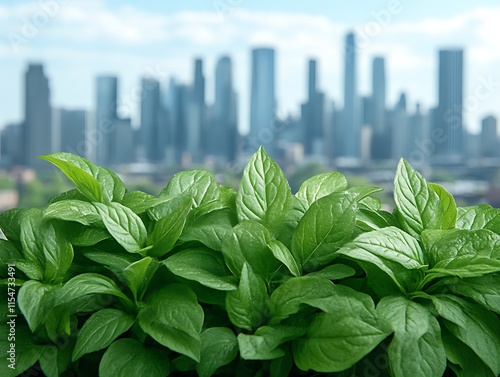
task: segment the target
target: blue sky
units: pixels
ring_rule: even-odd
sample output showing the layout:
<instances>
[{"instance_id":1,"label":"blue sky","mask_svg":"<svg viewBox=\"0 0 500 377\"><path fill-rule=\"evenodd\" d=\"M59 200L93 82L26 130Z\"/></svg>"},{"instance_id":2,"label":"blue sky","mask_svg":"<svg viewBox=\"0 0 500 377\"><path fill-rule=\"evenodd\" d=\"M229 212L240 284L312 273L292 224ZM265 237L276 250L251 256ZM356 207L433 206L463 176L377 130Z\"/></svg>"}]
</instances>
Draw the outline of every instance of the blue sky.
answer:
<instances>
[{"instance_id":1,"label":"blue sky","mask_svg":"<svg viewBox=\"0 0 500 377\"><path fill-rule=\"evenodd\" d=\"M123 116L131 115L136 124L138 111L137 91L141 76L151 74L165 83L173 75L186 84L192 81L193 59L198 56L204 58L208 101L212 99L215 62L223 54L229 54L234 60L235 85L240 97L240 117L243 131L248 125L250 49L257 46L274 46L277 51L277 95L280 114L296 113L305 96L307 59L314 56L319 62L319 85L334 102L341 106L343 77L342 46L345 33L352 29L357 33L359 46L359 89L362 96L370 93L371 59L381 54L387 58L388 106L395 103L401 91L406 91L410 107L421 101L424 110L435 105L437 88L437 52L439 48L460 47L465 48L465 110L468 127L477 130L480 118L491 113L500 116L500 51L500 5L497 0L468 1L426 0L352 1L348 2L316 0L301 1L227 0L201 0L181 2L96 0L42 0L34 2L3 0L0 5L0 72L2 77L0 91L0 126L22 120L22 96L23 74L29 61L42 61L50 80L53 107L94 109L94 76L105 73L116 74L120 80L120 110ZM40 22L33 33L26 35L26 26L38 17ZM49 3L57 6L48 11Z\"/></svg>"}]
</instances>

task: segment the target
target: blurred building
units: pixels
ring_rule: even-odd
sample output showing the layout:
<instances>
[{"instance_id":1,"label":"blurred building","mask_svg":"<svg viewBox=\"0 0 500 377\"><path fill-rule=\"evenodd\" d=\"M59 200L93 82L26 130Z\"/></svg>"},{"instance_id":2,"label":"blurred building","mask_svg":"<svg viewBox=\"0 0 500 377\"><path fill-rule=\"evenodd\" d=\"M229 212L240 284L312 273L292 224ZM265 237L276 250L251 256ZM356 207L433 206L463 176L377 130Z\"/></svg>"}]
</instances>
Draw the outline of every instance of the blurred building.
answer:
<instances>
[{"instance_id":1,"label":"blurred building","mask_svg":"<svg viewBox=\"0 0 500 377\"><path fill-rule=\"evenodd\" d=\"M481 126L481 157L500 157L499 149L500 145L497 128L497 120L494 116L490 115L482 119Z\"/></svg>"},{"instance_id":2,"label":"blurred building","mask_svg":"<svg viewBox=\"0 0 500 377\"><path fill-rule=\"evenodd\" d=\"M443 136L436 145L435 158L441 162L451 162L461 160L464 156L463 109L463 51L460 48L451 50L439 50L438 96L438 104L435 115L433 128L438 130Z\"/></svg>"},{"instance_id":3,"label":"blurred building","mask_svg":"<svg viewBox=\"0 0 500 377\"><path fill-rule=\"evenodd\" d=\"M158 162L163 160L165 152L167 135L166 125L162 120L160 94L160 85L158 81L152 78L143 78L141 81L141 95L140 136L142 155L150 162Z\"/></svg>"},{"instance_id":4,"label":"blurred building","mask_svg":"<svg viewBox=\"0 0 500 377\"><path fill-rule=\"evenodd\" d=\"M236 157L238 134L238 126L237 95L234 90L233 83L232 62L229 56L223 56L217 62L215 72L215 99L210 118L210 124L206 139L207 141L206 153L224 161L234 161Z\"/></svg>"},{"instance_id":5,"label":"blurred building","mask_svg":"<svg viewBox=\"0 0 500 377\"><path fill-rule=\"evenodd\" d=\"M302 140L304 147L305 154L310 155L321 156L325 155L325 97L324 93L320 92L317 87L317 61L313 59L308 61L308 84L307 101L301 108L301 114L303 135Z\"/></svg>"},{"instance_id":6,"label":"blurred building","mask_svg":"<svg viewBox=\"0 0 500 377\"><path fill-rule=\"evenodd\" d=\"M43 169L50 165L36 157L47 154L53 151L52 144L51 110L49 81L45 74L41 64L29 64L28 68L25 75L25 98L24 121L22 127L21 137L22 143L22 161L25 166L37 169Z\"/></svg>"},{"instance_id":7,"label":"blurred building","mask_svg":"<svg viewBox=\"0 0 500 377\"><path fill-rule=\"evenodd\" d=\"M9 168L20 164L22 160L21 137L21 126L18 124L8 124L1 130L0 135L0 165L3 167L7 167Z\"/></svg>"},{"instance_id":8,"label":"blurred building","mask_svg":"<svg viewBox=\"0 0 500 377\"><path fill-rule=\"evenodd\" d=\"M92 145L95 151L95 160L100 165L108 165L114 162L114 145L113 140L116 131L117 107L118 79L114 76L101 76L96 78L96 118L95 127L92 131L91 136Z\"/></svg>"},{"instance_id":9,"label":"blurred building","mask_svg":"<svg viewBox=\"0 0 500 377\"><path fill-rule=\"evenodd\" d=\"M54 112L53 127L59 135L58 139L58 144L56 148L59 151L77 154L83 157L87 157L87 112L84 110L76 110L56 109Z\"/></svg>"},{"instance_id":10,"label":"blurred building","mask_svg":"<svg viewBox=\"0 0 500 377\"><path fill-rule=\"evenodd\" d=\"M341 125L342 131L342 138L343 142L341 146L340 156L359 159L361 156L361 123L362 119L360 99L357 90L357 55L355 37L353 32L347 34L345 41L344 62L345 66L344 85L344 107L342 113L342 121Z\"/></svg>"},{"instance_id":11,"label":"blurred building","mask_svg":"<svg viewBox=\"0 0 500 377\"><path fill-rule=\"evenodd\" d=\"M113 164L126 164L135 162L137 160L136 151L137 150L135 140L134 142L135 135L134 131L132 127L130 118L118 118L115 122L116 131L112 140L114 153L113 160Z\"/></svg>"},{"instance_id":12,"label":"blurred building","mask_svg":"<svg viewBox=\"0 0 500 377\"><path fill-rule=\"evenodd\" d=\"M368 119L372 129L372 140L371 155L374 160L386 159L390 157L390 136L386 116L386 85L385 62L384 57L374 57L372 64L372 92Z\"/></svg>"},{"instance_id":13,"label":"blurred building","mask_svg":"<svg viewBox=\"0 0 500 377\"><path fill-rule=\"evenodd\" d=\"M249 145L252 150L256 150L259 145L263 145L271 156L274 152L273 147L274 134L273 133L273 126L275 119L276 104L275 89L275 53L274 49L268 48L258 48L252 50L251 81L250 125L249 140Z\"/></svg>"}]
</instances>

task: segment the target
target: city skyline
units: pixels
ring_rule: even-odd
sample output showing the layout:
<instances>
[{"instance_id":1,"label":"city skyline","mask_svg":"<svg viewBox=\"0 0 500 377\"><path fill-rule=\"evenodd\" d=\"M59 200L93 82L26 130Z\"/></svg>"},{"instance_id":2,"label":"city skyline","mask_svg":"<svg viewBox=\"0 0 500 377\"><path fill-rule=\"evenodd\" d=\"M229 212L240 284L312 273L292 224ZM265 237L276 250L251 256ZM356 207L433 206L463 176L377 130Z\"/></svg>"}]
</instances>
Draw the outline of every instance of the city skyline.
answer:
<instances>
[{"instance_id":1,"label":"city skyline","mask_svg":"<svg viewBox=\"0 0 500 377\"><path fill-rule=\"evenodd\" d=\"M182 12L169 4L164 11L151 12L150 3L141 6L103 1L90 1L85 5L61 1L60 8L34 36L21 43L18 51L14 51L8 37L0 46L0 69L6 73L0 100L4 108L0 115L0 127L22 119L20 78L27 62L41 60L52 82L53 106L71 109L93 108L94 76L112 73L120 79L122 105L118 110L122 118L131 117L135 129L139 124L140 110L133 97L141 85L140 78L150 74L165 85L173 74L181 82L191 82L191 60L197 56L203 58L205 71L212 73L220 55L231 55L234 67L234 87L240 98L239 125L242 132L249 130L251 60L248 53L252 48L270 46L276 50L276 86L277 110L280 116L292 111L298 116L298 105L306 99L306 70L309 59L318 61L318 90L341 106L343 98L343 37L352 28L358 37L359 95L369 95L371 90L371 67L373 56L384 56L387 74L387 103L389 107L396 103L403 89L407 94L408 107L413 109L417 101L425 111L437 104L437 50L455 47L464 48L464 92L466 111L464 121L466 128L479 131L481 118L494 112L499 98L499 78L495 65L500 59L496 46L496 16L500 10L487 0L473 6L462 2L447 2L449 13L443 12L444 4L432 5L424 1L418 6L409 1L383 2L365 2L358 13L325 5L324 15L319 15L318 4L312 2L309 8L292 3L286 8L280 1L270 9L261 2L223 1L206 4L195 2ZM6 36L13 34L22 35L23 22L42 12L39 3L24 3L18 5L8 2L0 7L1 28ZM206 82L208 103L213 103L214 76L210 75ZM476 92L486 85L490 91L475 104ZM91 30L85 27L89 15L96 18ZM103 37L95 44L99 30Z\"/></svg>"},{"instance_id":2,"label":"city skyline","mask_svg":"<svg viewBox=\"0 0 500 377\"><path fill-rule=\"evenodd\" d=\"M419 164L463 164L470 158L500 157L497 151L500 144L495 116L483 117L480 137L474 136L463 128L463 115L466 110L463 105L463 49L438 50L438 104L427 112L421 110L418 103L415 110L408 108L407 93L402 92L396 106L387 105L385 99L386 75L384 56L373 57L371 96L361 96L358 92L357 39L353 31L345 35L344 58L344 99L341 108L318 89L317 60L308 60L306 101L299 106L300 117L280 116L277 112L275 92L275 49L260 48L251 50L252 63L250 131L247 136L237 132L238 94L232 86L232 57L221 55L214 73L205 73L203 58L194 58L191 83L177 83L174 78L163 91L158 80L143 76L137 98L140 105L140 127L134 131L130 119L118 113L120 91L119 79L112 75L96 77L95 107L82 116L81 112L51 106L50 83L42 65L30 63L25 73L25 120L18 125L11 125L0 133L1 145L18 145L22 156L10 150L0 150L2 166L9 167L20 165L37 169L41 167L35 156L59 150L77 153L106 167L137 162L166 163L184 167L209 163L223 164L230 163L264 145L270 154L285 164L294 164L310 157L329 163L335 161L352 166L366 166L370 161L397 160L402 157ZM206 78L215 76L215 103L206 103ZM70 133L71 129L80 133L80 141Z\"/></svg>"}]
</instances>

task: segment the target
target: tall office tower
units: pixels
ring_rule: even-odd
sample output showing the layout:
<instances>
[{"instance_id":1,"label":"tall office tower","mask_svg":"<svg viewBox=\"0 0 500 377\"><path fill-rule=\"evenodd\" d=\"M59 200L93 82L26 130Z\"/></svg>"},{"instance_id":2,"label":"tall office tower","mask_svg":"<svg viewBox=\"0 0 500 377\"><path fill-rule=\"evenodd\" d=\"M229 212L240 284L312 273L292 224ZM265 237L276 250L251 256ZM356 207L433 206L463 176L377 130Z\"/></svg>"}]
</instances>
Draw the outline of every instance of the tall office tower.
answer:
<instances>
[{"instance_id":1,"label":"tall office tower","mask_svg":"<svg viewBox=\"0 0 500 377\"><path fill-rule=\"evenodd\" d=\"M227 161L233 161L236 156L236 147L238 131L237 126L237 101L236 94L233 88L232 67L231 59L227 56L223 56L218 61L216 65L215 76L215 99L211 116L211 124L210 129L207 135L207 153Z\"/></svg>"},{"instance_id":2,"label":"tall office tower","mask_svg":"<svg viewBox=\"0 0 500 377\"><path fill-rule=\"evenodd\" d=\"M142 94L141 99L141 115L140 136L143 154L149 162L157 162L162 160L164 156L165 144L166 137L164 127L161 123L160 89L160 85L158 81L152 78L143 78L141 81Z\"/></svg>"},{"instance_id":3,"label":"tall office tower","mask_svg":"<svg viewBox=\"0 0 500 377\"><path fill-rule=\"evenodd\" d=\"M429 140L430 132L430 117L429 113L423 113L420 104L417 102L415 112L410 116L409 123L410 128L409 133L409 137L408 156L411 162L418 164L428 161L430 157L428 151L422 147L428 144L426 140Z\"/></svg>"},{"instance_id":4,"label":"tall office tower","mask_svg":"<svg viewBox=\"0 0 500 377\"><path fill-rule=\"evenodd\" d=\"M252 50L252 65L251 88L250 120L249 144L253 150L260 145L263 145L270 154L274 154L275 146L273 142L276 135L273 134L276 108L275 89L275 53L274 49L268 48L257 48Z\"/></svg>"},{"instance_id":5,"label":"tall office tower","mask_svg":"<svg viewBox=\"0 0 500 377\"><path fill-rule=\"evenodd\" d=\"M438 94L438 105L435 117L434 129L438 129L444 141L436 145L436 150L435 157L444 162L457 160L463 158L464 148L463 125L463 52L460 48L453 50L443 50L439 51L439 71Z\"/></svg>"},{"instance_id":6,"label":"tall office tower","mask_svg":"<svg viewBox=\"0 0 500 377\"><path fill-rule=\"evenodd\" d=\"M50 103L50 92L48 79L45 75L41 64L29 64L28 69L25 75L25 104L24 121L22 129L22 139L23 165L37 169L42 169L50 165L36 157L52 152L51 106Z\"/></svg>"},{"instance_id":7,"label":"tall office tower","mask_svg":"<svg viewBox=\"0 0 500 377\"><path fill-rule=\"evenodd\" d=\"M355 36L352 32L346 35L345 44L345 60L344 93L344 107L342 115L342 133L343 139L341 155L345 157L360 158L361 156L360 146L361 138L361 126L360 101L358 97L357 90L356 59L356 51Z\"/></svg>"},{"instance_id":8,"label":"tall office tower","mask_svg":"<svg viewBox=\"0 0 500 377\"><path fill-rule=\"evenodd\" d=\"M188 107L189 107L187 122L187 151L192 162L201 162L204 156L204 149L207 147L206 142L206 112L205 89L205 79L203 73L203 63L202 59L195 59L194 74L194 81L191 90L190 98Z\"/></svg>"},{"instance_id":9,"label":"tall office tower","mask_svg":"<svg viewBox=\"0 0 500 377\"><path fill-rule=\"evenodd\" d=\"M378 160L390 157L390 146L388 142L389 138L386 117L386 86L385 61L383 57L374 57L372 65L372 95L370 103L370 123L372 127L372 158Z\"/></svg>"},{"instance_id":10,"label":"tall office tower","mask_svg":"<svg viewBox=\"0 0 500 377\"><path fill-rule=\"evenodd\" d=\"M401 158L408 158L411 141L410 140L411 135L410 124L410 119L408 115L406 103L406 97L405 93L401 93L398 101L395 107L391 112L389 116L392 136L391 138L392 142L392 158L397 160Z\"/></svg>"},{"instance_id":11,"label":"tall office tower","mask_svg":"<svg viewBox=\"0 0 500 377\"><path fill-rule=\"evenodd\" d=\"M115 124L116 128L115 136L113 139L113 144L114 154L113 159L115 164L124 164L131 163L136 161L136 146L134 140L134 131L131 125L131 118L121 118L116 120Z\"/></svg>"},{"instance_id":12,"label":"tall office tower","mask_svg":"<svg viewBox=\"0 0 500 377\"><path fill-rule=\"evenodd\" d=\"M302 141L306 155L324 155L325 149L324 131L325 113L325 95L317 90L317 60L311 59L308 63L308 94L307 101L302 109L302 113L303 141Z\"/></svg>"},{"instance_id":13,"label":"tall office tower","mask_svg":"<svg viewBox=\"0 0 500 377\"><path fill-rule=\"evenodd\" d=\"M96 81L96 117L95 128L91 134L92 139L91 143L95 151L96 162L100 165L107 165L114 162L114 145L113 138L115 138L117 114L117 91L118 81L117 77L111 76L99 76Z\"/></svg>"},{"instance_id":14,"label":"tall office tower","mask_svg":"<svg viewBox=\"0 0 500 377\"><path fill-rule=\"evenodd\" d=\"M500 156L500 154L498 150L500 146L500 142L497 131L497 120L494 116L490 115L482 119L481 124L481 157L496 157Z\"/></svg>"},{"instance_id":15,"label":"tall office tower","mask_svg":"<svg viewBox=\"0 0 500 377\"><path fill-rule=\"evenodd\" d=\"M22 150L21 145L21 126L18 124L8 124L1 130L0 135L0 166L5 167L11 167L20 164L22 156L21 155Z\"/></svg>"},{"instance_id":16,"label":"tall office tower","mask_svg":"<svg viewBox=\"0 0 500 377\"><path fill-rule=\"evenodd\" d=\"M170 145L173 152L175 163L184 166L184 161L186 160L188 132L187 129L187 120L189 113L189 108L191 88L187 85L179 84L172 78L169 85L168 108L169 120L172 142Z\"/></svg>"},{"instance_id":17,"label":"tall office tower","mask_svg":"<svg viewBox=\"0 0 500 377\"><path fill-rule=\"evenodd\" d=\"M54 129L57 130L60 136L59 144L56 150L77 154L83 157L87 157L87 113L83 110L73 110L59 109L53 113L55 113L54 125Z\"/></svg>"}]
</instances>

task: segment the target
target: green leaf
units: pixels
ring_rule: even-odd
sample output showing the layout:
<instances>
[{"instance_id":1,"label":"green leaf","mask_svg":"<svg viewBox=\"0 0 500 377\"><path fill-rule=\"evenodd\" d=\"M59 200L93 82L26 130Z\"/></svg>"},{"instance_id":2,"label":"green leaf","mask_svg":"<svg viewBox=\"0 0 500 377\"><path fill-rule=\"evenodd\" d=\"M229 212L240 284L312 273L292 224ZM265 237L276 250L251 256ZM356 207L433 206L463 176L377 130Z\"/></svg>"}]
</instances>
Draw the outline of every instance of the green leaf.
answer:
<instances>
[{"instance_id":1,"label":"green leaf","mask_svg":"<svg viewBox=\"0 0 500 377\"><path fill-rule=\"evenodd\" d=\"M125 194L122 200L121 199L121 204L131 209L134 213L139 214L146 212L150 208L158 204L160 200L154 196L145 193L141 191L133 191Z\"/></svg>"},{"instance_id":2,"label":"green leaf","mask_svg":"<svg viewBox=\"0 0 500 377\"><path fill-rule=\"evenodd\" d=\"M355 226L355 205L352 197L348 194L332 194L319 199L312 204L298 224L293 234L292 241L292 254L305 271L313 271L331 262L336 256L336 251L350 240Z\"/></svg>"},{"instance_id":3,"label":"green leaf","mask_svg":"<svg viewBox=\"0 0 500 377\"><path fill-rule=\"evenodd\" d=\"M371 209L363 208L358 208L356 219L356 226L365 232L376 230L392 226L398 226L397 221L393 215L388 212L380 210L375 211Z\"/></svg>"},{"instance_id":4,"label":"green leaf","mask_svg":"<svg viewBox=\"0 0 500 377\"><path fill-rule=\"evenodd\" d=\"M272 240L268 245L274 257L284 264L288 269L293 276L299 276L303 273L300 265L299 265L290 251L284 244L277 240Z\"/></svg>"},{"instance_id":5,"label":"green leaf","mask_svg":"<svg viewBox=\"0 0 500 377\"><path fill-rule=\"evenodd\" d=\"M42 219L42 209L32 209L21 219L21 242L23 246L23 254L27 261L33 265L33 274L29 276L31 279L43 281L47 283L61 281L64 275L71 265L73 258L73 249L71 245L64 236L59 228L52 221Z\"/></svg>"},{"instance_id":6,"label":"green leaf","mask_svg":"<svg viewBox=\"0 0 500 377\"><path fill-rule=\"evenodd\" d=\"M178 202L178 205L172 207L168 213L156 223L152 232L147 239L147 245L152 245L153 247L149 253L151 256L160 257L169 252L174 246L183 230L187 217L191 208L191 201L186 196L182 201Z\"/></svg>"},{"instance_id":7,"label":"green leaf","mask_svg":"<svg viewBox=\"0 0 500 377\"><path fill-rule=\"evenodd\" d=\"M500 235L500 209L491 207L491 206L484 204L480 204L480 205L468 207L458 208L458 214L456 227L460 229L467 229L472 230L487 229Z\"/></svg>"},{"instance_id":8,"label":"green leaf","mask_svg":"<svg viewBox=\"0 0 500 377\"><path fill-rule=\"evenodd\" d=\"M107 347L119 336L131 328L135 321L134 317L120 310L114 309L102 309L88 318L78 333L76 344L73 353L72 360L75 361L85 354L100 350Z\"/></svg>"},{"instance_id":9,"label":"green leaf","mask_svg":"<svg viewBox=\"0 0 500 377\"><path fill-rule=\"evenodd\" d=\"M55 153L47 155L39 157L49 162L50 162L62 171L75 185L80 192L91 201L101 202L103 199L110 200L111 196L103 196L103 189L97 177L100 168L89 161L81 157L67 153ZM109 176L108 181L112 182L112 178Z\"/></svg>"},{"instance_id":10,"label":"green leaf","mask_svg":"<svg viewBox=\"0 0 500 377\"><path fill-rule=\"evenodd\" d=\"M55 287L51 285L44 284L34 280L29 280L22 285L18 292L17 301L20 309L26 319L31 331L34 332L37 328L44 320L49 310L50 301L49 294Z\"/></svg>"},{"instance_id":11,"label":"green leaf","mask_svg":"<svg viewBox=\"0 0 500 377\"><path fill-rule=\"evenodd\" d=\"M338 280L350 277L355 275L356 271L352 267L342 264L334 264L326 267L321 270L317 271L307 274L308 277L325 278L329 280Z\"/></svg>"},{"instance_id":12,"label":"green leaf","mask_svg":"<svg viewBox=\"0 0 500 377\"><path fill-rule=\"evenodd\" d=\"M305 337L293 341L293 354L296 365L302 370L306 371L310 369L319 372L335 372L342 371L354 365L372 350L392 332L386 323L378 319L374 312L370 316L364 309L359 312L354 308L343 307L341 303L339 306L341 310L328 313L320 313L313 316Z\"/></svg>"},{"instance_id":13,"label":"green leaf","mask_svg":"<svg viewBox=\"0 0 500 377\"><path fill-rule=\"evenodd\" d=\"M116 174L105 168L98 166L86 159L77 155L62 152L59 152L39 157L50 162L60 169L75 185L80 192L91 201L103 202L108 203L112 201L121 201L125 192L125 187Z\"/></svg>"},{"instance_id":14,"label":"green leaf","mask_svg":"<svg viewBox=\"0 0 500 377\"><path fill-rule=\"evenodd\" d=\"M354 186L356 187L351 187L346 191L351 194L355 200L359 202L373 194L377 192L383 191L383 189L379 187L373 186Z\"/></svg>"},{"instance_id":15,"label":"green leaf","mask_svg":"<svg viewBox=\"0 0 500 377\"><path fill-rule=\"evenodd\" d=\"M424 178L408 164L405 160L401 159L398 166L396 176L394 182L394 198L398 211L398 215L403 229L413 236L418 238L424 229L441 229L443 220L443 207L439 197L433 189L429 187Z\"/></svg>"},{"instance_id":16,"label":"green leaf","mask_svg":"<svg viewBox=\"0 0 500 377\"><path fill-rule=\"evenodd\" d=\"M196 361L200 362L201 343L200 334L202 327L204 315L203 310L197 301L196 295L185 285L171 284L150 293L146 297L145 302L145 306L140 310L138 318L142 330L158 342L174 351L185 355Z\"/></svg>"},{"instance_id":17,"label":"green leaf","mask_svg":"<svg viewBox=\"0 0 500 377\"><path fill-rule=\"evenodd\" d=\"M191 199L193 208L212 200L216 199L218 195L218 186L215 179L211 173L205 170L189 170L175 174L170 181L165 189L160 193L160 197L173 197L181 195L185 195Z\"/></svg>"},{"instance_id":18,"label":"green leaf","mask_svg":"<svg viewBox=\"0 0 500 377\"><path fill-rule=\"evenodd\" d=\"M45 218L52 219L57 219L67 221L74 221L89 226L101 222L101 217L95 207L91 203L79 200L62 200L50 205L44 210L43 215Z\"/></svg>"},{"instance_id":19,"label":"green leaf","mask_svg":"<svg viewBox=\"0 0 500 377\"><path fill-rule=\"evenodd\" d=\"M177 253L168 258L163 262L168 269L176 275L186 279L196 281L203 285L217 290L228 291L237 289L237 281L226 266L222 254L218 252L205 248L197 248L184 250Z\"/></svg>"},{"instance_id":20,"label":"green leaf","mask_svg":"<svg viewBox=\"0 0 500 377\"><path fill-rule=\"evenodd\" d=\"M65 233L69 238L69 242L74 246L83 246L81 247L89 246L93 246L100 242L111 238L111 236L107 230L102 228L84 227L75 227L76 224L71 224L71 234L68 234L68 231L66 229Z\"/></svg>"},{"instance_id":21,"label":"green leaf","mask_svg":"<svg viewBox=\"0 0 500 377\"><path fill-rule=\"evenodd\" d=\"M170 370L168 355L163 349L147 347L133 339L126 338L116 341L110 345L103 356L99 366L99 377L126 377L135 376L164 377L169 374Z\"/></svg>"},{"instance_id":22,"label":"green leaf","mask_svg":"<svg viewBox=\"0 0 500 377\"><path fill-rule=\"evenodd\" d=\"M14 242L19 242L21 235L21 220L28 213L29 209L24 209L14 208L0 213L0 228L8 240Z\"/></svg>"},{"instance_id":23,"label":"green leaf","mask_svg":"<svg viewBox=\"0 0 500 377\"><path fill-rule=\"evenodd\" d=\"M145 246L147 237L147 231L141 219L130 209L118 203L103 204L99 203L93 203L102 219L106 228L116 241L127 251L133 253L137 253Z\"/></svg>"},{"instance_id":24,"label":"green leaf","mask_svg":"<svg viewBox=\"0 0 500 377\"><path fill-rule=\"evenodd\" d=\"M266 279L270 279L282 265L274 256L268 246L274 238L267 228L258 222L252 221L244 221L233 228L227 235L222 244L222 250L226 263L228 267L234 275L240 276L245 261L249 265L256 274Z\"/></svg>"},{"instance_id":25,"label":"green leaf","mask_svg":"<svg viewBox=\"0 0 500 377\"><path fill-rule=\"evenodd\" d=\"M222 243L225 238L227 233L237 224L237 220L233 211L227 208L222 208L207 213L201 216L191 219L184 228L179 240L182 242L197 241L214 250L222 251ZM194 210L195 211L206 205L203 205Z\"/></svg>"},{"instance_id":26,"label":"green leaf","mask_svg":"<svg viewBox=\"0 0 500 377\"><path fill-rule=\"evenodd\" d=\"M443 218L442 229L451 229L455 228L457 220L457 207L454 199L452 195L441 186L435 183L429 183L429 187L438 195L442 206L443 212Z\"/></svg>"},{"instance_id":27,"label":"green leaf","mask_svg":"<svg viewBox=\"0 0 500 377\"><path fill-rule=\"evenodd\" d=\"M418 283L423 274L420 270L426 266L426 261L422 251L416 239L399 229L394 227L389 227L376 231L362 234L353 241L342 248L336 253L344 255L356 260L366 261L375 265L390 276L393 281L404 291L411 290L411 287ZM406 275L404 270L415 270L410 277Z\"/></svg>"},{"instance_id":28,"label":"green leaf","mask_svg":"<svg viewBox=\"0 0 500 377\"><path fill-rule=\"evenodd\" d=\"M454 336L444 327L442 330L442 336L448 360L450 361L449 367L455 372L458 377L475 377L479 376L490 377L495 377L492 372L476 354L466 345Z\"/></svg>"},{"instance_id":29,"label":"green leaf","mask_svg":"<svg viewBox=\"0 0 500 377\"><path fill-rule=\"evenodd\" d=\"M58 194L54 195L53 197L49 199L48 203L49 205L60 201L67 200L71 200L88 201L89 199L78 191L77 189L72 189L65 192Z\"/></svg>"},{"instance_id":30,"label":"green leaf","mask_svg":"<svg viewBox=\"0 0 500 377\"><path fill-rule=\"evenodd\" d=\"M481 307L481 306L450 295L436 295L431 297L433 303L439 315L445 319L444 323L447 329L456 337L471 348L476 354L491 370L496 377L500 372L500 334L498 330L500 327L500 319L493 313Z\"/></svg>"},{"instance_id":31,"label":"green leaf","mask_svg":"<svg viewBox=\"0 0 500 377\"><path fill-rule=\"evenodd\" d=\"M426 281L430 281L438 277L453 276L457 276L462 278L482 276L488 274L498 272L500 271L500 260L493 259L482 257L460 257L460 258L445 260L438 263L431 269L427 271Z\"/></svg>"},{"instance_id":32,"label":"green leaf","mask_svg":"<svg viewBox=\"0 0 500 377\"><path fill-rule=\"evenodd\" d=\"M13 242L4 239L0 239L0 276L8 276L8 271L9 267L7 266L10 264L15 264L22 259L22 255Z\"/></svg>"},{"instance_id":33,"label":"green leaf","mask_svg":"<svg viewBox=\"0 0 500 377\"><path fill-rule=\"evenodd\" d=\"M113 182L112 186L108 184L108 180L103 171L101 175L105 177L98 179L103 186L104 190L108 190L110 193L111 198L112 196L113 201L120 202L122 201L127 191L127 190L123 182L116 173L114 173L111 169L101 167L99 168L107 172L108 172L111 177Z\"/></svg>"},{"instance_id":34,"label":"green leaf","mask_svg":"<svg viewBox=\"0 0 500 377\"><path fill-rule=\"evenodd\" d=\"M150 282L159 266L158 260L146 257L142 259L131 264L125 268L124 273L127 283L133 294L135 299L141 298L148 286L149 282Z\"/></svg>"},{"instance_id":35,"label":"green leaf","mask_svg":"<svg viewBox=\"0 0 500 377\"><path fill-rule=\"evenodd\" d=\"M240 282L237 290L228 292L226 296L226 309L232 323L237 327L248 330L253 330L264 324L270 316L271 312L266 284L259 276L254 273L250 267L245 263L242 270Z\"/></svg>"},{"instance_id":36,"label":"green leaf","mask_svg":"<svg viewBox=\"0 0 500 377\"><path fill-rule=\"evenodd\" d=\"M99 251L92 249L84 250L82 253L85 257L105 267L111 271L124 282L128 281L125 275L125 269L131 264L140 260L138 254L119 253L111 253Z\"/></svg>"},{"instance_id":37,"label":"green leaf","mask_svg":"<svg viewBox=\"0 0 500 377\"><path fill-rule=\"evenodd\" d=\"M486 229L476 230L469 230L458 229L454 230L438 230L424 231L422 234L422 241L424 245L424 251L431 267L439 262L464 257L474 257L476 256L500 259L500 236Z\"/></svg>"},{"instance_id":38,"label":"green leaf","mask_svg":"<svg viewBox=\"0 0 500 377\"><path fill-rule=\"evenodd\" d=\"M388 349L389 363L393 375L400 377L442 377L446 367L446 353L441 339L439 323L425 307L400 296L390 296L382 298L377 307L377 313L391 324L394 331L394 336Z\"/></svg>"},{"instance_id":39,"label":"green leaf","mask_svg":"<svg viewBox=\"0 0 500 377\"><path fill-rule=\"evenodd\" d=\"M308 328L304 326L295 326L279 325L274 327L266 326L259 327L252 336L242 333L238 334L238 341L240 353L242 358L248 360L269 360L279 358L285 355L285 351L278 347L282 344L293 339L296 339L304 335Z\"/></svg>"},{"instance_id":40,"label":"green leaf","mask_svg":"<svg viewBox=\"0 0 500 377\"><path fill-rule=\"evenodd\" d=\"M341 192L347 189L347 181L344 175L338 172L329 172L316 175L308 179L302 184L297 193L296 197L306 204L306 208L309 208L312 203L321 198L336 192Z\"/></svg>"},{"instance_id":41,"label":"green leaf","mask_svg":"<svg viewBox=\"0 0 500 377\"><path fill-rule=\"evenodd\" d=\"M487 309L500 314L500 274L490 274L484 276L460 279L462 278L449 278L443 281L443 282L453 293L470 298L482 305Z\"/></svg>"},{"instance_id":42,"label":"green leaf","mask_svg":"<svg viewBox=\"0 0 500 377\"><path fill-rule=\"evenodd\" d=\"M7 325L7 320L0 325L0 348L3 354L3 359L0 365L0 375L3 377L13 377L20 376L27 370L36 363L44 352L46 346L34 344L33 335L28 327L18 322L16 323L15 332L15 345L14 349L15 357L14 364L10 358L10 354L12 339L9 339L9 334L10 326ZM13 364L13 368L8 366Z\"/></svg>"},{"instance_id":43,"label":"green leaf","mask_svg":"<svg viewBox=\"0 0 500 377\"><path fill-rule=\"evenodd\" d=\"M275 234L280 234L287 216L287 212L292 209L292 194L287 180L277 163L272 160L267 154L261 146L258 151L252 156L244 170L236 200L237 215L240 222L247 220L251 220L259 222L265 225Z\"/></svg>"},{"instance_id":44,"label":"green leaf","mask_svg":"<svg viewBox=\"0 0 500 377\"><path fill-rule=\"evenodd\" d=\"M74 341L75 340L71 339L65 342L63 346L46 345L44 351L40 357L39 362L40 367L42 371L46 377L58 377L64 374L68 367L71 362L71 352L74 345Z\"/></svg>"},{"instance_id":45,"label":"green leaf","mask_svg":"<svg viewBox=\"0 0 500 377\"><path fill-rule=\"evenodd\" d=\"M65 283L63 287L56 291L55 304L58 305L69 303L84 296L100 294L109 294L120 298L126 302L130 301L119 289L112 279L105 276L93 273L84 273L74 277Z\"/></svg>"},{"instance_id":46,"label":"green leaf","mask_svg":"<svg viewBox=\"0 0 500 377\"><path fill-rule=\"evenodd\" d=\"M353 310L359 313L365 313L367 317L373 317L375 310L373 301L369 295L355 291L347 286L335 285L327 279L305 276L303 277L291 278L281 285L272 293L271 298L274 310L272 320L269 322L273 325L290 316L298 312L306 305L319 309L325 312L334 312L339 313L345 310L348 312Z\"/></svg>"},{"instance_id":47,"label":"green leaf","mask_svg":"<svg viewBox=\"0 0 500 377\"><path fill-rule=\"evenodd\" d=\"M197 372L200 377L210 377L216 372L219 367L229 364L232 360L236 358L238 351L238 346L237 339L232 330L226 327L215 327L207 329L201 333L201 348L200 361L196 368Z\"/></svg>"}]
</instances>

